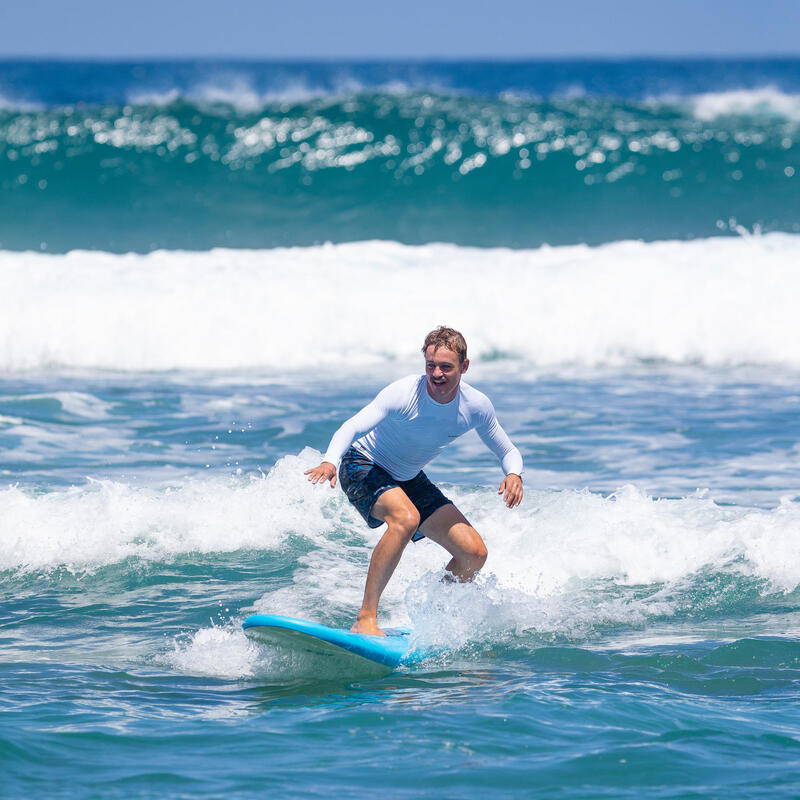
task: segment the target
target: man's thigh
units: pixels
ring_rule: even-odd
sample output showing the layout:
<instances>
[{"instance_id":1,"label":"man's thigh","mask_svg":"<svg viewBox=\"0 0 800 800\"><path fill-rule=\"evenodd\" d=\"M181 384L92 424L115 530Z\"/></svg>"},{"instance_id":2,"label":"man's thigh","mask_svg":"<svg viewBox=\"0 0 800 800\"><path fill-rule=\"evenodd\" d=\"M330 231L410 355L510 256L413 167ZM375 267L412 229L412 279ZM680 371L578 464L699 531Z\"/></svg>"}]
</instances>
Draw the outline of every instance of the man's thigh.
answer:
<instances>
[{"instance_id":1,"label":"man's thigh","mask_svg":"<svg viewBox=\"0 0 800 800\"><path fill-rule=\"evenodd\" d=\"M416 527L419 523L419 512L403 489L399 487L393 487L383 492L375 502L370 513L374 517L385 522L403 520L412 523Z\"/></svg>"},{"instance_id":2,"label":"man's thigh","mask_svg":"<svg viewBox=\"0 0 800 800\"><path fill-rule=\"evenodd\" d=\"M485 550L485 546L481 537L458 508L454 504L450 503L439 508L420 526L420 530L424 535L442 546L455 557L475 554Z\"/></svg>"}]
</instances>

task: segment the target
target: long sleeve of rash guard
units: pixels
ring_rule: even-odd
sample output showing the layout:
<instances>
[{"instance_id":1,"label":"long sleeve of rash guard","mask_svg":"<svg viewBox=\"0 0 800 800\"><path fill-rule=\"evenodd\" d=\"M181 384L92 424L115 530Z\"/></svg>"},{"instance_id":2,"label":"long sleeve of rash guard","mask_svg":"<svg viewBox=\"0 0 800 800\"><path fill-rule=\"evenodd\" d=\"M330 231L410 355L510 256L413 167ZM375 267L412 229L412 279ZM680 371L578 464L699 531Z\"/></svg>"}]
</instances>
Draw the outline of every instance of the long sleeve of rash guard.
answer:
<instances>
[{"instance_id":1,"label":"long sleeve of rash guard","mask_svg":"<svg viewBox=\"0 0 800 800\"><path fill-rule=\"evenodd\" d=\"M523 463L521 453L512 442L499 423L492 408L492 414L483 425L476 426L476 430L481 439L500 461L504 474L513 474L522 475Z\"/></svg>"},{"instance_id":2,"label":"long sleeve of rash guard","mask_svg":"<svg viewBox=\"0 0 800 800\"><path fill-rule=\"evenodd\" d=\"M356 439L370 431L389 415L390 408L386 397L387 391L383 390L375 399L347 421L335 432L323 457L323 461L331 463L338 468L339 463L343 455Z\"/></svg>"}]
</instances>

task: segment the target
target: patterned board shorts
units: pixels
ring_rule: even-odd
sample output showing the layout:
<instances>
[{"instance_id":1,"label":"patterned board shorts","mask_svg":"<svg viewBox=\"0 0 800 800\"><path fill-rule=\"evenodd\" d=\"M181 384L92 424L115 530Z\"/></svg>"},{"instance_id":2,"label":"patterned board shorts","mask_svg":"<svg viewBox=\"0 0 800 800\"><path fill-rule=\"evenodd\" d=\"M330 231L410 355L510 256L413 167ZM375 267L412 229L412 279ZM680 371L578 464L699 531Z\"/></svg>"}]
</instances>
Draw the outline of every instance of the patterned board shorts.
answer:
<instances>
[{"instance_id":1,"label":"patterned board shorts","mask_svg":"<svg viewBox=\"0 0 800 800\"><path fill-rule=\"evenodd\" d=\"M420 525L439 508L452 502L421 471L412 479L405 481L395 479L385 470L355 448L351 446L342 458L339 469L340 485L348 498L371 528L376 528L385 523L371 515L372 508L379 497L384 491L396 487L402 488L420 514ZM418 530L411 540L415 542L426 537Z\"/></svg>"}]
</instances>

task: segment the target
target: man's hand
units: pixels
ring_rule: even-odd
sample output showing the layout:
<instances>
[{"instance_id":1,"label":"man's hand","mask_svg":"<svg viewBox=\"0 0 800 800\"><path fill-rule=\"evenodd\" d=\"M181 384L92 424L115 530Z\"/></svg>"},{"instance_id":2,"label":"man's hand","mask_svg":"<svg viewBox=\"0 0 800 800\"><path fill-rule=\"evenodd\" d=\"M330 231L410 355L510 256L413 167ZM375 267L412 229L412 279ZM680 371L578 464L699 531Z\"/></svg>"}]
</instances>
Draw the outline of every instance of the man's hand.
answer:
<instances>
[{"instance_id":1,"label":"man's hand","mask_svg":"<svg viewBox=\"0 0 800 800\"><path fill-rule=\"evenodd\" d=\"M513 473L509 473L499 487L498 494L504 494L504 501L508 508L512 508L520 504L523 496L523 491L522 480L520 476Z\"/></svg>"},{"instance_id":2,"label":"man's hand","mask_svg":"<svg viewBox=\"0 0 800 800\"><path fill-rule=\"evenodd\" d=\"M329 480L332 489L336 486L337 479L336 468L332 463L323 461L319 466L305 471L304 474L309 476L308 480L315 484Z\"/></svg>"}]
</instances>

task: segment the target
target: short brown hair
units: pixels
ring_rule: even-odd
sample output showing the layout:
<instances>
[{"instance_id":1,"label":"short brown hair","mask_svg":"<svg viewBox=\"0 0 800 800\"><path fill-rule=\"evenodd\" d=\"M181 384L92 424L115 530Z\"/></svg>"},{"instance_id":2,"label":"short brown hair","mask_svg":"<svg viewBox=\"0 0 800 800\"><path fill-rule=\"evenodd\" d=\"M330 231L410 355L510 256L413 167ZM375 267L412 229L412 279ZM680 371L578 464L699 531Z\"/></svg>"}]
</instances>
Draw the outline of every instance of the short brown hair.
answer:
<instances>
[{"instance_id":1,"label":"short brown hair","mask_svg":"<svg viewBox=\"0 0 800 800\"><path fill-rule=\"evenodd\" d=\"M467 356L467 344L462 334L458 331L449 327L443 326L439 326L427 335L421 352L425 354L428 347L433 345L435 351L442 347L451 350L457 354L459 358L459 364L463 364Z\"/></svg>"}]
</instances>

